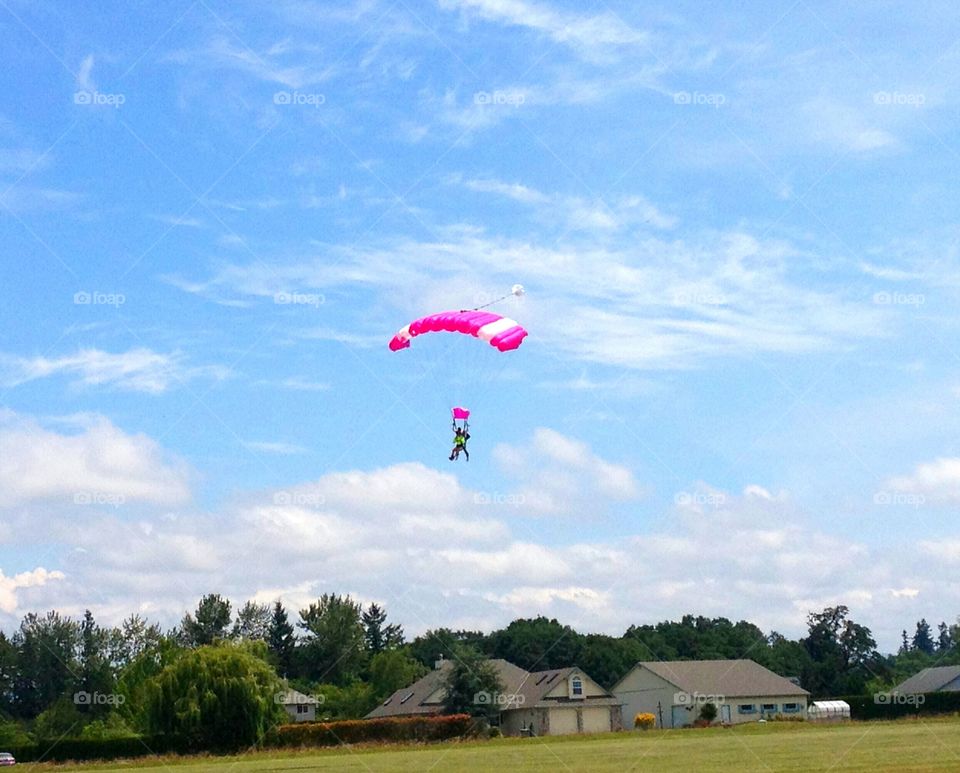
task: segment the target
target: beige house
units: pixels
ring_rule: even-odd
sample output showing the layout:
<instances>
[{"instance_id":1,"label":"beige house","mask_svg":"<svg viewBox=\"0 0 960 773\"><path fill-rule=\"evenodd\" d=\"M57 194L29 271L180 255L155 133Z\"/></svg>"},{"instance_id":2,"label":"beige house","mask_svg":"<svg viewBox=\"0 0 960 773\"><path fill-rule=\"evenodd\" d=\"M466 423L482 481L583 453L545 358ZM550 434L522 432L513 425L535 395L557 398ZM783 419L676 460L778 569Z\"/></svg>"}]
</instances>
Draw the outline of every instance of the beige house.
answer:
<instances>
[{"instance_id":1,"label":"beige house","mask_svg":"<svg viewBox=\"0 0 960 773\"><path fill-rule=\"evenodd\" d=\"M477 694L477 703L488 703L498 706L501 731L506 735L557 735L606 732L619 728L619 702L579 668L574 667L534 672L528 672L502 659L490 660L497 672L505 691L499 695ZM397 691L368 714L366 718L406 716L441 713L444 697L443 684L451 666L450 661L439 661L434 670L410 686Z\"/></svg>"},{"instance_id":2,"label":"beige house","mask_svg":"<svg viewBox=\"0 0 960 773\"><path fill-rule=\"evenodd\" d=\"M805 717L809 693L791 681L750 660L706 660L698 661L640 662L611 689L622 707L623 726L632 728L635 715L642 712L654 714L657 728L677 728L690 725L698 718L701 707L706 703L713 703L717 709L716 721L726 724L744 723L778 715Z\"/></svg>"}]
</instances>

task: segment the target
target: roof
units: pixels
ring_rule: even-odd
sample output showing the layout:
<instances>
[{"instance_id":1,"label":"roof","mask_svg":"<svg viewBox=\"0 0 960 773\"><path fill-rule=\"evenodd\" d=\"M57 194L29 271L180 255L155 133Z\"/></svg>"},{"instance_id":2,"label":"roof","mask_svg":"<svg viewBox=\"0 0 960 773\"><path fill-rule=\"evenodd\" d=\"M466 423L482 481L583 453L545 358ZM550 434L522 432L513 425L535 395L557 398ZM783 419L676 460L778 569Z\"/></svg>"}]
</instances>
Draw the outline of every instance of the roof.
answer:
<instances>
[{"instance_id":1,"label":"roof","mask_svg":"<svg viewBox=\"0 0 960 773\"><path fill-rule=\"evenodd\" d=\"M787 679L748 659L733 660L705 660L640 662L638 666L646 668L682 691L690 694L713 695L728 697L808 696L809 692Z\"/></svg>"},{"instance_id":2,"label":"roof","mask_svg":"<svg viewBox=\"0 0 960 773\"><path fill-rule=\"evenodd\" d=\"M960 666L942 666L926 668L893 688L891 692L903 694L916 694L932 692L937 692L949 683L960 678Z\"/></svg>"},{"instance_id":3,"label":"roof","mask_svg":"<svg viewBox=\"0 0 960 773\"><path fill-rule=\"evenodd\" d=\"M438 713L442 708L442 704L435 700L427 704L427 700L442 687L444 680L452 667L452 661L448 660L413 684L396 691L382 703L365 716L369 718ZM514 694L528 672L502 659L492 659L488 661L494 666L507 694Z\"/></svg>"},{"instance_id":4,"label":"roof","mask_svg":"<svg viewBox=\"0 0 960 773\"><path fill-rule=\"evenodd\" d=\"M320 700L313 696L302 693L293 689L289 689L278 694L276 698L276 702L285 705L303 705L307 704L320 705Z\"/></svg>"},{"instance_id":5,"label":"roof","mask_svg":"<svg viewBox=\"0 0 960 773\"><path fill-rule=\"evenodd\" d=\"M546 694L575 672L587 676L581 669L574 667L534 672L529 672L505 660L490 659L496 669L504 690L504 695L518 697L503 706L503 710L538 707L555 706L564 701L554 698L546 699ZM411 685L396 691L390 697L368 714L366 718L440 713L443 705L435 694L441 689L453 661L444 661L442 665ZM575 699L578 703L585 701L593 705L618 705L618 700L611 695L604 696ZM433 696L433 701L426 702Z\"/></svg>"}]
</instances>

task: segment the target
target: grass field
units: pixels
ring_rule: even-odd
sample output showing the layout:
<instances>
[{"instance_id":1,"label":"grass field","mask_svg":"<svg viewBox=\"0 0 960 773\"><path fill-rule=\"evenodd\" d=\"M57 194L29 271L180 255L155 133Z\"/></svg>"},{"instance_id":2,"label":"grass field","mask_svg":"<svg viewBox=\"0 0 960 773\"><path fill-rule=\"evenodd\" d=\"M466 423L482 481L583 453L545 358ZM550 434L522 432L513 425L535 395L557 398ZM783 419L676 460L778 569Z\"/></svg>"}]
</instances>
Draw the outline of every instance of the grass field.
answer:
<instances>
[{"instance_id":1,"label":"grass field","mask_svg":"<svg viewBox=\"0 0 960 773\"><path fill-rule=\"evenodd\" d=\"M390 747L286 753L257 753L234 757L171 759L63 766L91 771L132 769L161 771L233 773L310 770L366 773L507 771L513 773L532 771L573 771L591 773L636 771L700 773L707 771L909 771L913 773L960 771L960 719L857 723L831 726L777 723L722 729L634 732L585 737L513 739L416 747Z\"/></svg>"}]
</instances>

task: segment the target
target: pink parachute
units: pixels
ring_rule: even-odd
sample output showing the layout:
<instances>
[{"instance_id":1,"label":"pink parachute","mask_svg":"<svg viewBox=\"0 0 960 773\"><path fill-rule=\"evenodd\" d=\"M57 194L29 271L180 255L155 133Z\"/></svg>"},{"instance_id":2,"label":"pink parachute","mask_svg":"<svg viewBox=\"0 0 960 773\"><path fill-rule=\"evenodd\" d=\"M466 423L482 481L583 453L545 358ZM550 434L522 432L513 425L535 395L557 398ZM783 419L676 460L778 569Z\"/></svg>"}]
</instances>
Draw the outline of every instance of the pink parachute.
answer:
<instances>
[{"instance_id":1,"label":"pink parachute","mask_svg":"<svg viewBox=\"0 0 960 773\"><path fill-rule=\"evenodd\" d=\"M470 412L468 409L461 407L455 407L451 409L452 415L454 420L468 420L470 416Z\"/></svg>"},{"instance_id":2,"label":"pink parachute","mask_svg":"<svg viewBox=\"0 0 960 773\"><path fill-rule=\"evenodd\" d=\"M515 321L487 311L474 310L470 311L450 311L432 315L419 319L402 328L390 342L389 347L393 352L410 347L410 340L418 335L434 332L453 332L471 335L485 341L502 352L517 349L528 334L526 330Z\"/></svg>"}]
</instances>

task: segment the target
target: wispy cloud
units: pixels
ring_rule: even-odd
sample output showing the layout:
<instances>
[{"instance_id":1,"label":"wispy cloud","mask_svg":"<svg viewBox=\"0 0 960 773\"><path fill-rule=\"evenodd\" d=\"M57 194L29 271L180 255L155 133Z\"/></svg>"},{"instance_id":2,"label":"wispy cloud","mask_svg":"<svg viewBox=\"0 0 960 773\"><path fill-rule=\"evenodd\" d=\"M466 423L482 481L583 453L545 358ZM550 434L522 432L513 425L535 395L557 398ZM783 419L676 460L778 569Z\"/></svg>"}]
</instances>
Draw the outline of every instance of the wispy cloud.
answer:
<instances>
[{"instance_id":1,"label":"wispy cloud","mask_svg":"<svg viewBox=\"0 0 960 773\"><path fill-rule=\"evenodd\" d=\"M0 355L0 382L9 387L18 386L35 380L57 376L65 376L84 386L107 386L129 391L161 394L173 386L200 377L220 379L227 377L227 369L217 366L189 366L181 353L159 353L143 347L120 353L112 353L97 349L83 349L71 355L28 358Z\"/></svg>"}]
</instances>

